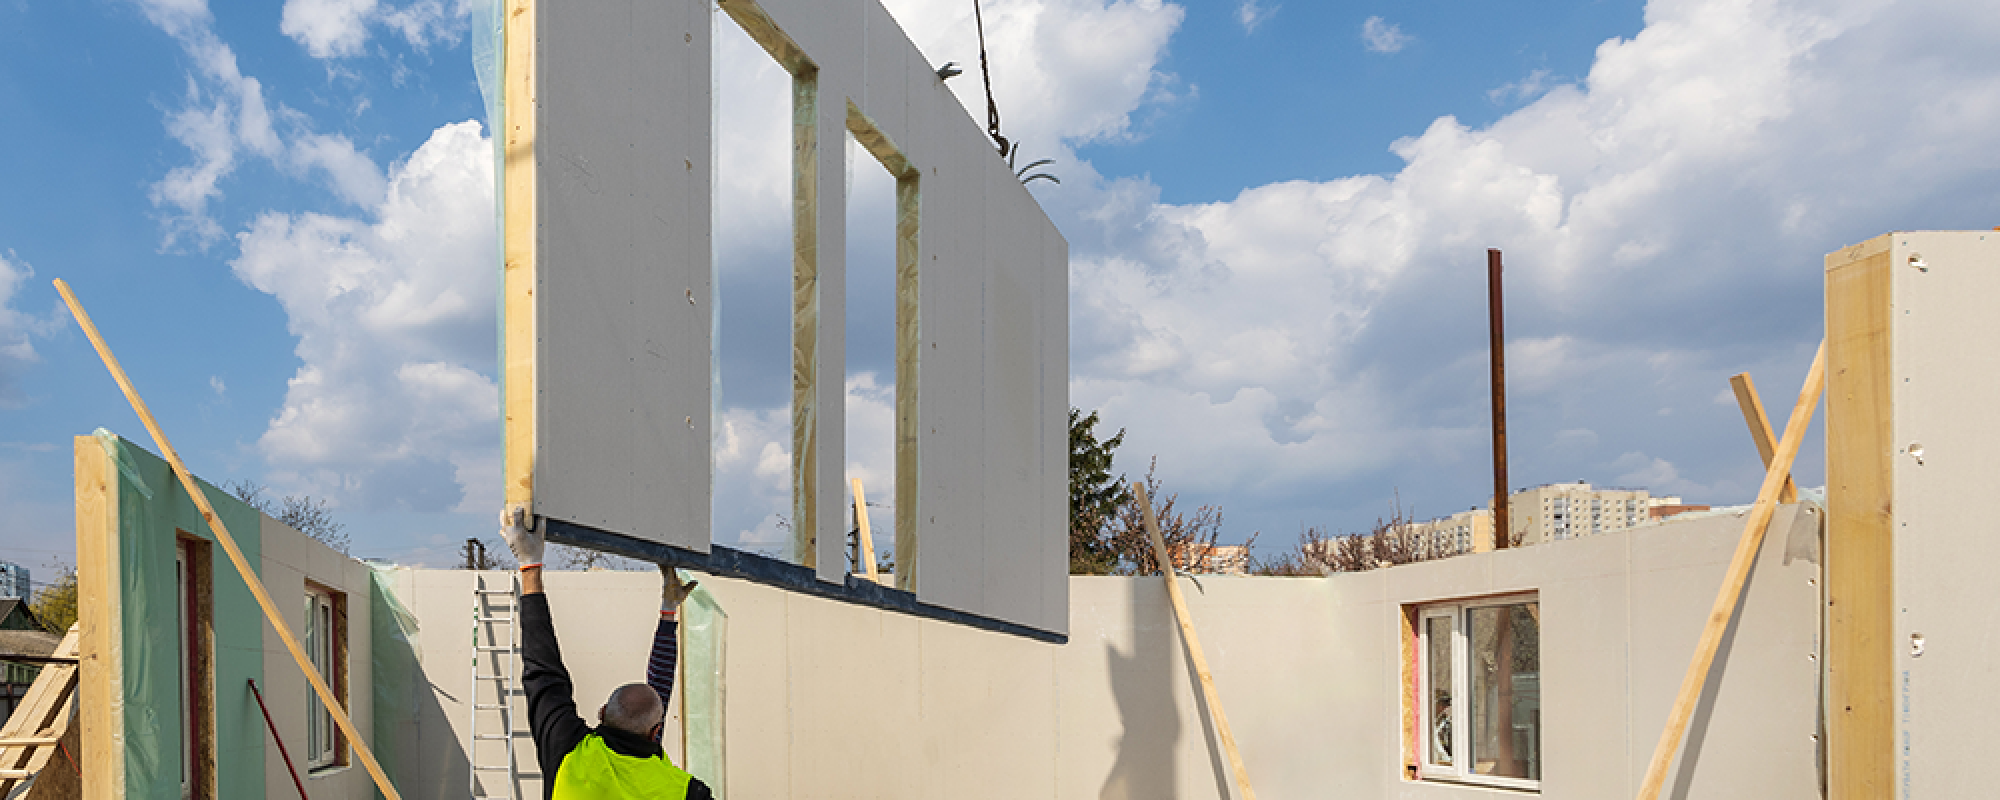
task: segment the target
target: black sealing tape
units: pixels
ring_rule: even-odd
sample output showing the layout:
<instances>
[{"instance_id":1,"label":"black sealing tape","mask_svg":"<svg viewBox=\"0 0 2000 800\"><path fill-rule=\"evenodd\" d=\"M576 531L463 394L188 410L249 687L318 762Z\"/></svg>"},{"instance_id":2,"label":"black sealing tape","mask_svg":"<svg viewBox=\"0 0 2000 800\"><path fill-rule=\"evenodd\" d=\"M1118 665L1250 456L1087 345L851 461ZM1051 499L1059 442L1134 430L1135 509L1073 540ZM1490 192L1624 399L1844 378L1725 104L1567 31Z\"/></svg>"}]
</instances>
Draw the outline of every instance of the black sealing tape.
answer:
<instances>
[{"instance_id":1,"label":"black sealing tape","mask_svg":"<svg viewBox=\"0 0 2000 800\"><path fill-rule=\"evenodd\" d=\"M807 595L892 611L1055 644L1067 644L1065 635L918 601L914 593L886 586L849 574L842 585L819 581L813 569L770 557L713 544L709 553L701 553L670 545L648 541L551 518L542 519L548 541L597 550L657 564L663 564L718 576L741 579Z\"/></svg>"}]
</instances>

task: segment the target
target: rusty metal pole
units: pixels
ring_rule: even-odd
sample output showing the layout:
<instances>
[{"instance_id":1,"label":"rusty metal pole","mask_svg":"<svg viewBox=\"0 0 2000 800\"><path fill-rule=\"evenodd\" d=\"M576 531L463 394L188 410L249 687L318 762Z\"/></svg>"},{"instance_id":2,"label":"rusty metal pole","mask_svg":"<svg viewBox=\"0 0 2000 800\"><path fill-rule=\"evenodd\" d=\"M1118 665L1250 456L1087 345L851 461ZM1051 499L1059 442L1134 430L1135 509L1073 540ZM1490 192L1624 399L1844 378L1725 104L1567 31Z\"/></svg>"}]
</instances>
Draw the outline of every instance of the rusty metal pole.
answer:
<instances>
[{"instance_id":1,"label":"rusty metal pole","mask_svg":"<svg viewBox=\"0 0 2000 800\"><path fill-rule=\"evenodd\" d=\"M1491 394L1494 477L1493 537L1495 550L1510 547L1511 541L1507 464L1502 283L1502 255L1499 249L1488 249L1488 258L1491 379Z\"/></svg>"}]
</instances>

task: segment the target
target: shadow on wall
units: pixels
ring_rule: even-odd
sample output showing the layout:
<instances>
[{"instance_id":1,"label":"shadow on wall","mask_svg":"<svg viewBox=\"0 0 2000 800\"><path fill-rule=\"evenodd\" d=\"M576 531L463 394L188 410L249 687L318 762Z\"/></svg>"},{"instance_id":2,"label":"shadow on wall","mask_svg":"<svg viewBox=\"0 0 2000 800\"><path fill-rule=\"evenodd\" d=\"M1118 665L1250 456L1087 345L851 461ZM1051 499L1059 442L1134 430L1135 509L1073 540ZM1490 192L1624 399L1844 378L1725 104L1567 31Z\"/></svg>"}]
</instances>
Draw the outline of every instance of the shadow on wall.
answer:
<instances>
[{"instance_id":1,"label":"shadow on wall","mask_svg":"<svg viewBox=\"0 0 2000 800\"><path fill-rule=\"evenodd\" d=\"M1726 674L1739 626L1745 610L1745 603L1739 602L1727 625L1689 722L1674 783L1669 794L1670 800L1690 800L1693 780L1708 736L1722 682L1719 677ZM1743 594L1747 598L1750 584L1757 578L1757 562L1753 561L1746 576Z\"/></svg>"},{"instance_id":2,"label":"shadow on wall","mask_svg":"<svg viewBox=\"0 0 2000 800\"><path fill-rule=\"evenodd\" d=\"M1212 720L1202 702L1198 679L1190 665L1162 582L1142 581L1129 582L1130 650L1121 650L1115 642L1105 642L1107 671L1122 729L1117 746L1117 755L1098 796L1104 800L1148 800L1180 794L1179 768L1183 759L1182 716L1179 706L1184 696L1194 697L1216 784L1218 798L1231 796L1227 770L1221 751L1216 747ZM1176 691L1176 678L1186 679L1189 692Z\"/></svg>"},{"instance_id":3,"label":"shadow on wall","mask_svg":"<svg viewBox=\"0 0 2000 800\"><path fill-rule=\"evenodd\" d=\"M446 691L425 678L421 638L416 616L397 598L392 578L379 569L373 572L370 589L375 716L374 735L376 756L403 797L461 800L466 797L471 764L438 697ZM490 782L480 794L502 796L507 794L497 783ZM461 776L457 782L439 778L451 775ZM450 635L453 631L437 631L432 635ZM514 796L529 796L517 788Z\"/></svg>"}]
</instances>

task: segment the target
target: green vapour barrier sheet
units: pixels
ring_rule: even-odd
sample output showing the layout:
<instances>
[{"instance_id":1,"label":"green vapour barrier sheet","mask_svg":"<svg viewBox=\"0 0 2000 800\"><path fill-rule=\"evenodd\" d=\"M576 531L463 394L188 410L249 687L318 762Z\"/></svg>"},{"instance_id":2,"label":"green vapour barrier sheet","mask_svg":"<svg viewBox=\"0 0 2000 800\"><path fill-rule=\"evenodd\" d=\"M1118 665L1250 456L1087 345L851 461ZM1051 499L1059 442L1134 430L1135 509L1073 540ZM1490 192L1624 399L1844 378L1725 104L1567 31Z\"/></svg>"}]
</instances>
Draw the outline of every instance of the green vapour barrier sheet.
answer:
<instances>
[{"instance_id":1,"label":"green vapour barrier sheet","mask_svg":"<svg viewBox=\"0 0 2000 800\"><path fill-rule=\"evenodd\" d=\"M683 693L686 758L685 770L705 782L718 800L726 797L726 771L724 730L725 684L724 679L727 615L710 592L698 586L683 605L681 654L683 669ZM683 570L681 578L688 581L692 576Z\"/></svg>"},{"instance_id":2,"label":"green vapour barrier sheet","mask_svg":"<svg viewBox=\"0 0 2000 800\"><path fill-rule=\"evenodd\" d=\"M419 771L414 759L420 751L416 715L419 706L416 692L429 690L429 683L419 679L423 675L417 618L397 597L394 591L396 568L371 565L370 595L371 659L373 690L373 751L394 784L405 785ZM377 789L375 797L383 797Z\"/></svg>"},{"instance_id":3,"label":"green vapour barrier sheet","mask_svg":"<svg viewBox=\"0 0 2000 800\"><path fill-rule=\"evenodd\" d=\"M180 644L177 628L176 542L181 533L213 542L212 532L166 462L129 441L101 429L95 434L116 466L117 557L120 565L120 607L127 799L179 800L185 732L179 677ZM247 683L251 680L263 681L263 617L254 597L219 545L211 549L213 604L217 797L265 798L266 728ZM226 492L198 480L208 500L254 569L261 565L260 513Z\"/></svg>"}]
</instances>

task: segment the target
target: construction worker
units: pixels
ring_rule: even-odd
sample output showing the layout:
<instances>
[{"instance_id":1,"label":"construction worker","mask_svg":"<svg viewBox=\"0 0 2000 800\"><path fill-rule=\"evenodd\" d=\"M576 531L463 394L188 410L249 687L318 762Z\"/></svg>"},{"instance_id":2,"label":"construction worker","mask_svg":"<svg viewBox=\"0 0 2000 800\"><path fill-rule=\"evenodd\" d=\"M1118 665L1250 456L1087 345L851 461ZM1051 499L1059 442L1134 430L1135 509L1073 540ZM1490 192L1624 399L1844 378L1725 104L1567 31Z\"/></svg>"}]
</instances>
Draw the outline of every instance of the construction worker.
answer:
<instances>
[{"instance_id":1,"label":"construction worker","mask_svg":"<svg viewBox=\"0 0 2000 800\"><path fill-rule=\"evenodd\" d=\"M599 725L592 729L577 713L570 676L562 664L541 575L545 536L528 520L524 509L514 506L502 513L502 535L520 563L523 682L546 800L621 800L628 798L712 799L711 789L667 760L660 745L677 662L677 610L694 583L683 584L674 570L665 565L660 616L645 682L615 688L598 713Z\"/></svg>"}]
</instances>

